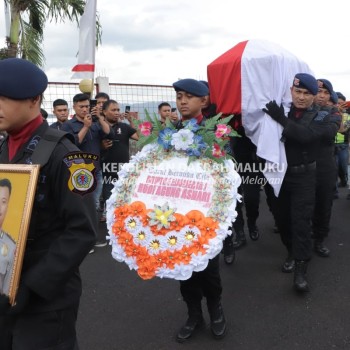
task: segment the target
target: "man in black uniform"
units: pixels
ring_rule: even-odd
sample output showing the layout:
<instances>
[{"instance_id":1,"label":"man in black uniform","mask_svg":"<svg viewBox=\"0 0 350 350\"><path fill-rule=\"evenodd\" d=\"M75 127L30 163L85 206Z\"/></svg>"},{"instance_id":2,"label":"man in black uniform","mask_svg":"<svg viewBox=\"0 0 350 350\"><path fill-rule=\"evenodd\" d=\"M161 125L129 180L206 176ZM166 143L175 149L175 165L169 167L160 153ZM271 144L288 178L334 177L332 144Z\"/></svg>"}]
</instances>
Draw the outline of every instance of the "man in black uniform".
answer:
<instances>
[{"instance_id":1,"label":"man in black uniform","mask_svg":"<svg viewBox=\"0 0 350 350\"><path fill-rule=\"evenodd\" d=\"M215 338L221 338L225 335L226 327L226 323L221 303L222 286L219 269L219 255L210 260L208 266L202 272L194 272L188 280L180 281L180 290L183 298L187 305L188 311L188 318L185 324L180 330L177 335L177 341L182 342L191 337L196 328L203 323L203 319L201 301L203 296L206 297L208 309L211 321L211 329L212 333ZM198 124L203 123L203 116L201 111L208 95L208 88L202 83L193 79L183 79L174 83L173 86L176 92L176 98L177 108L182 116L182 121L192 119L196 119ZM176 127L181 128L182 125L181 120Z\"/></svg>"},{"instance_id":2,"label":"man in black uniform","mask_svg":"<svg viewBox=\"0 0 350 350\"><path fill-rule=\"evenodd\" d=\"M313 105L315 97L318 91L318 84L314 77L305 73L300 73L295 75L291 89L292 105L286 119L283 106L278 106L275 101L268 102L263 110L276 121L283 126L281 141L285 142L286 155L288 166L275 207L275 216L282 240L288 251L288 256L282 268L282 272L292 272L295 264L294 285L297 291L304 292L309 290L306 275L307 266L310 259L312 250L311 235L311 221L314 207L316 178L316 162L317 152L321 139L335 136L340 125L326 117L322 119L322 123L314 121L318 115L318 111Z\"/></svg>"},{"instance_id":3,"label":"man in black uniform","mask_svg":"<svg viewBox=\"0 0 350 350\"><path fill-rule=\"evenodd\" d=\"M62 99L56 99L53 103L53 114L57 117L57 121L51 124L50 127L56 129L61 130L64 123L68 120L69 112L68 104L66 100Z\"/></svg>"},{"instance_id":4,"label":"man in black uniform","mask_svg":"<svg viewBox=\"0 0 350 350\"><path fill-rule=\"evenodd\" d=\"M93 163L85 163L83 153L60 131L49 128L40 113L40 103L48 82L45 73L29 61L15 58L0 61L0 130L6 130L8 135L0 145L0 164L41 164L24 256L22 271L14 306L10 305L7 296L0 294L0 346L1 350L19 349L34 350L47 349L77 349L75 326L82 289L79 266L95 242L97 225L94 213L95 209L93 198L89 193L95 186Z\"/></svg>"},{"instance_id":5,"label":"man in black uniform","mask_svg":"<svg viewBox=\"0 0 350 350\"><path fill-rule=\"evenodd\" d=\"M329 249L324 243L325 238L327 237L330 229L330 223L335 187L336 172L335 147L335 141L336 135L330 134L328 138L324 138L321 140L316 159L317 167L315 205L312 223L312 236L314 240L314 250L316 254L322 257L328 257L330 253ZM329 106L329 103L336 104L334 100L338 98L334 91L331 82L326 79L318 79L319 90L316 96L315 103L319 109L319 113L315 121L322 123L324 118L331 118L341 126L341 115L336 107Z\"/></svg>"}]
</instances>

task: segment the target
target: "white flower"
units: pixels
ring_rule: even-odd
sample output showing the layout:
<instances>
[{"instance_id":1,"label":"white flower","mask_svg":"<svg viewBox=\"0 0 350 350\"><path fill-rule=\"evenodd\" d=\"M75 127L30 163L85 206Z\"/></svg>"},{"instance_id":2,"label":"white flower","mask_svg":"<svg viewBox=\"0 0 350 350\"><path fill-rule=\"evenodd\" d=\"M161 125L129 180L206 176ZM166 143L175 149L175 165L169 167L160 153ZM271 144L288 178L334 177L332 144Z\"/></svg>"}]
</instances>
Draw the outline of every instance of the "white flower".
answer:
<instances>
[{"instance_id":1,"label":"white flower","mask_svg":"<svg viewBox=\"0 0 350 350\"><path fill-rule=\"evenodd\" d=\"M173 134L171 143L175 148L177 150L187 150L187 149L193 142L194 135L193 132L187 129L182 129L175 133Z\"/></svg>"},{"instance_id":2,"label":"white flower","mask_svg":"<svg viewBox=\"0 0 350 350\"><path fill-rule=\"evenodd\" d=\"M132 234L134 239L134 242L144 247L147 247L152 239L154 238L154 236L151 231L148 227L139 227L139 229L134 231Z\"/></svg>"},{"instance_id":3,"label":"white flower","mask_svg":"<svg viewBox=\"0 0 350 350\"><path fill-rule=\"evenodd\" d=\"M178 280L186 280L190 278L192 274L193 268L192 266L183 264L184 263L179 263L181 264L175 264L174 269L174 275L177 277L174 277Z\"/></svg>"},{"instance_id":4,"label":"white flower","mask_svg":"<svg viewBox=\"0 0 350 350\"><path fill-rule=\"evenodd\" d=\"M179 235L178 232L174 231L170 231L164 236L165 238L166 246L168 250L172 251L177 250L182 248L184 241L183 235Z\"/></svg>"},{"instance_id":5,"label":"white flower","mask_svg":"<svg viewBox=\"0 0 350 350\"><path fill-rule=\"evenodd\" d=\"M124 224L124 226L129 233L133 233L139 231L139 230L142 226L142 224L139 218L135 216L129 216L125 219Z\"/></svg>"},{"instance_id":6,"label":"white flower","mask_svg":"<svg viewBox=\"0 0 350 350\"><path fill-rule=\"evenodd\" d=\"M191 245L192 245L193 242L198 240L198 236L199 236L201 232L200 231L196 226L191 226L187 225L180 230L180 231L184 244L188 246Z\"/></svg>"},{"instance_id":7,"label":"white flower","mask_svg":"<svg viewBox=\"0 0 350 350\"><path fill-rule=\"evenodd\" d=\"M164 237L162 236L157 236L149 241L147 249L149 253L150 254L152 255L157 254L164 250L164 249L166 245L164 242Z\"/></svg>"}]
</instances>

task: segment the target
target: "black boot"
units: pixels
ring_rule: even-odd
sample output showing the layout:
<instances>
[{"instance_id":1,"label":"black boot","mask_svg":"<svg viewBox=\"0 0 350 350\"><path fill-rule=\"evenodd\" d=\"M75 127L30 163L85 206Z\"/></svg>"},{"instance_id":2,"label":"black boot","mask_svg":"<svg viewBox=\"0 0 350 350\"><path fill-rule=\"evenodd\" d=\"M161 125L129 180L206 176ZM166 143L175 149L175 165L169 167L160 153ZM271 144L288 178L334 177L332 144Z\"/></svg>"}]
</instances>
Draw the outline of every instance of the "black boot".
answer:
<instances>
[{"instance_id":1,"label":"black boot","mask_svg":"<svg viewBox=\"0 0 350 350\"><path fill-rule=\"evenodd\" d=\"M246 245L247 242L246 239L245 233L243 229L244 228L235 230L235 237L233 243L233 247L236 249L238 249Z\"/></svg>"},{"instance_id":2,"label":"black boot","mask_svg":"<svg viewBox=\"0 0 350 350\"><path fill-rule=\"evenodd\" d=\"M258 227L257 228L256 224L250 224L252 225L248 225L249 235L251 239L251 240L255 241L258 240L260 235Z\"/></svg>"},{"instance_id":3,"label":"black boot","mask_svg":"<svg viewBox=\"0 0 350 350\"><path fill-rule=\"evenodd\" d=\"M181 328L177 334L176 339L177 341L181 343L185 341L191 337L195 330L203 324L203 317L202 313L201 304L195 304L187 303L188 311L188 318L186 322L182 328Z\"/></svg>"},{"instance_id":4,"label":"black boot","mask_svg":"<svg viewBox=\"0 0 350 350\"><path fill-rule=\"evenodd\" d=\"M288 255L286 259L285 260L284 264L282 266L282 272L286 273L290 273L294 271L295 265L295 261L293 256L292 253L288 253Z\"/></svg>"},{"instance_id":5,"label":"black boot","mask_svg":"<svg viewBox=\"0 0 350 350\"><path fill-rule=\"evenodd\" d=\"M323 239L315 239L314 246L314 250L319 256L324 257L329 257L330 251L324 244Z\"/></svg>"},{"instance_id":6,"label":"black boot","mask_svg":"<svg viewBox=\"0 0 350 350\"><path fill-rule=\"evenodd\" d=\"M210 323L211 331L213 335L216 339L220 339L224 337L226 332L226 322L222 307L221 302L219 302L212 304L208 304L208 309L210 317L211 322Z\"/></svg>"},{"instance_id":7,"label":"black boot","mask_svg":"<svg viewBox=\"0 0 350 350\"><path fill-rule=\"evenodd\" d=\"M297 291L302 292L308 292L309 290L308 284L306 280L306 275L308 262L303 260L295 260L294 282L294 286Z\"/></svg>"},{"instance_id":8,"label":"black boot","mask_svg":"<svg viewBox=\"0 0 350 350\"><path fill-rule=\"evenodd\" d=\"M223 243L223 249L224 259L225 263L229 265L233 263L235 259L235 252L233 244L232 238L233 237L229 236L227 237L226 237Z\"/></svg>"}]
</instances>

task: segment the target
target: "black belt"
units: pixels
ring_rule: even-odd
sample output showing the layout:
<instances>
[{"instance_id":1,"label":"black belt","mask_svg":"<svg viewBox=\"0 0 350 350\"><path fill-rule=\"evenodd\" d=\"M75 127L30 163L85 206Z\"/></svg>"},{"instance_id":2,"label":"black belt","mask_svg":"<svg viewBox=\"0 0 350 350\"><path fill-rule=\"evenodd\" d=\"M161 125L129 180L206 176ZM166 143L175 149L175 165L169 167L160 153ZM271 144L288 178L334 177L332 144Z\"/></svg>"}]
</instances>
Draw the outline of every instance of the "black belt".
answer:
<instances>
[{"instance_id":1,"label":"black belt","mask_svg":"<svg viewBox=\"0 0 350 350\"><path fill-rule=\"evenodd\" d=\"M304 173L310 170L315 170L316 168L316 163L314 160L314 162L307 164L308 165L303 164L295 166L288 166L287 172L295 174L298 173Z\"/></svg>"}]
</instances>

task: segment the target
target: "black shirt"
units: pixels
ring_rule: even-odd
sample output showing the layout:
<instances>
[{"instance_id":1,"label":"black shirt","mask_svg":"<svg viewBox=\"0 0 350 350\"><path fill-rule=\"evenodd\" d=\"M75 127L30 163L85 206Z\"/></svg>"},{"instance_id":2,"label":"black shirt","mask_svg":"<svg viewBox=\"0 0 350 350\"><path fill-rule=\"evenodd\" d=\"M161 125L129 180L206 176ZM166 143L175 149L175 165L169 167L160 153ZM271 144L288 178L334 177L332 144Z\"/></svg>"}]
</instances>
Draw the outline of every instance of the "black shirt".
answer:
<instances>
[{"instance_id":1,"label":"black shirt","mask_svg":"<svg viewBox=\"0 0 350 350\"><path fill-rule=\"evenodd\" d=\"M110 127L113 131L113 137L104 137L113 140L113 145L107 150L103 151L102 157L102 162L106 163L125 163L129 162L129 140L137 131L129 125L125 123L118 122Z\"/></svg>"},{"instance_id":2,"label":"black shirt","mask_svg":"<svg viewBox=\"0 0 350 350\"><path fill-rule=\"evenodd\" d=\"M299 111L293 105L287 117L287 124L284 129L282 135L282 139L285 139L285 146L287 162L289 166L296 166L311 163L317 160L320 143L335 137L339 125L336 119L332 119L330 114L327 112L322 112L313 106L306 110Z\"/></svg>"}]
</instances>

